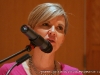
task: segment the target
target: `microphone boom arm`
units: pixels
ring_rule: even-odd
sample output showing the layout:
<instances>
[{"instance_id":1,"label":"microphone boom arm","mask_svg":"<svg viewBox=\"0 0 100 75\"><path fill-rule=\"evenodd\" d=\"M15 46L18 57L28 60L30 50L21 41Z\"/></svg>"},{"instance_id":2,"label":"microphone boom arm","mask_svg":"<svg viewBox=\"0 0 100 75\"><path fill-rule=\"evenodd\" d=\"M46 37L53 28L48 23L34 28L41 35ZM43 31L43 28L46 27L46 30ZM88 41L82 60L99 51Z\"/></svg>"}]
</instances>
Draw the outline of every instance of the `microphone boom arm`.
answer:
<instances>
[{"instance_id":1,"label":"microphone boom arm","mask_svg":"<svg viewBox=\"0 0 100 75\"><path fill-rule=\"evenodd\" d=\"M10 56L2 60L0 60L0 64L16 56L26 51L30 52L31 50L31 49L30 45L27 45L26 48Z\"/></svg>"}]
</instances>

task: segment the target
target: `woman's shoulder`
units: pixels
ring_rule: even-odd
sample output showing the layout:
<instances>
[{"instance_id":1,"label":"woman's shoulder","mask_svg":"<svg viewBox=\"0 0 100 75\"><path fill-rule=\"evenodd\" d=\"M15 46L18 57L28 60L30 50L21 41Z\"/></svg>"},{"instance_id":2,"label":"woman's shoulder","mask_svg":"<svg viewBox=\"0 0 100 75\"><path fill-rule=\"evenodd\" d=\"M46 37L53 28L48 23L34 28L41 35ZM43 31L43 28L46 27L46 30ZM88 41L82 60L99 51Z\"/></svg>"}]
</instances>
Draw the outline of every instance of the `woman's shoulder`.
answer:
<instances>
[{"instance_id":1,"label":"woman's shoulder","mask_svg":"<svg viewBox=\"0 0 100 75\"><path fill-rule=\"evenodd\" d=\"M3 64L0 68L0 72L3 71L8 71L10 68L11 67L14 65L14 62L10 63Z\"/></svg>"},{"instance_id":2,"label":"woman's shoulder","mask_svg":"<svg viewBox=\"0 0 100 75\"><path fill-rule=\"evenodd\" d=\"M64 74L65 75L69 74L70 75L84 75L80 72L82 71L79 71L79 69L68 65L66 64L61 63L61 65L62 75Z\"/></svg>"},{"instance_id":3,"label":"woman's shoulder","mask_svg":"<svg viewBox=\"0 0 100 75\"><path fill-rule=\"evenodd\" d=\"M66 64L61 63L61 68L65 70L79 70L77 68L70 66Z\"/></svg>"},{"instance_id":4,"label":"woman's shoulder","mask_svg":"<svg viewBox=\"0 0 100 75\"><path fill-rule=\"evenodd\" d=\"M10 63L7 63L1 66L0 69L0 75L5 75L10 68L16 63L14 62ZM17 75L21 73L25 73L24 72L22 65L22 64L19 65L14 67L12 70L10 75L12 74L13 75Z\"/></svg>"}]
</instances>

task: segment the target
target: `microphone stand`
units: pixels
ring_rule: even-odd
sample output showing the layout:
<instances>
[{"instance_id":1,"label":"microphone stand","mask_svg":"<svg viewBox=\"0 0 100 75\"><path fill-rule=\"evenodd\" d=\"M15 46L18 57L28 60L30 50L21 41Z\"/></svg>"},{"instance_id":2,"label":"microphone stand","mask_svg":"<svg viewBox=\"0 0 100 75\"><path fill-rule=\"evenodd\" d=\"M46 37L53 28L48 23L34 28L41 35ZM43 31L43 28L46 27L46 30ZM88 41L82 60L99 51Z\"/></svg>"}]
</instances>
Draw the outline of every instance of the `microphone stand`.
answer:
<instances>
[{"instance_id":1,"label":"microphone stand","mask_svg":"<svg viewBox=\"0 0 100 75\"><path fill-rule=\"evenodd\" d=\"M10 56L2 60L0 60L0 64L16 56L26 51L29 51L27 52L31 51L31 49L30 45L27 45L26 48Z\"/></svg>"}]
</instances>

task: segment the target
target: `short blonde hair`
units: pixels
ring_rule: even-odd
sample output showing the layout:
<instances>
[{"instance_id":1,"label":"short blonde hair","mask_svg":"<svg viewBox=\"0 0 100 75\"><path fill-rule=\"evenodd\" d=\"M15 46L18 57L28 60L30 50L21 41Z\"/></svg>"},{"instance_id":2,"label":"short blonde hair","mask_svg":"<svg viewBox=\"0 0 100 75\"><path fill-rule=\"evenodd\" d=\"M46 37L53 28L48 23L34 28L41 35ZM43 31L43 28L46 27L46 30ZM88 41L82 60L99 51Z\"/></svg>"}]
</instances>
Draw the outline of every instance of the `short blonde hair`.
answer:
<instances>
[{"instance_id":1,"label":"short blonde hair","mask_svg":"<svg viewBox=\"0 0 100 75\"><path fill-rule=\"evenodd\" d=\"M58 16L63 15L65 18L65 24L66 22L65 27L64 33L66 34L66 33L68 26L68 19L66 14L64 10L60 4L56 3L44 3L42 4L41 4L37 6L33 9L29 15L28 20L28 25L29 25L33 28L38 24L42 22L44 22L50 20L55 17Z\"/></svg>"}]
</instances>

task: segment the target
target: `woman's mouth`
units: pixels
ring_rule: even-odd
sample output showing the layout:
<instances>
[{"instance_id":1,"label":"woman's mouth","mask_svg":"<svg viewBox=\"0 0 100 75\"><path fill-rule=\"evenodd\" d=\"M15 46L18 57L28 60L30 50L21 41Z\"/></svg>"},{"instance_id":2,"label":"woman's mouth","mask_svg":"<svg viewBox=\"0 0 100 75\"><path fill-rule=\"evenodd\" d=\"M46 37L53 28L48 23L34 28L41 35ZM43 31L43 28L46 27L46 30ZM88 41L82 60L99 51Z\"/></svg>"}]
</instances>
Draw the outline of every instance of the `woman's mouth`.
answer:
<instances>
[{"instance_id":1,"label":"woman's mouth","mask_svg":"<svg viewBox=\"0 0 100 75\"><path fill-rule=\"evenodd\" d=\"M51 43L55 43L55 41L51 39L46 39Z\"/></svg>"}]
</instances>

